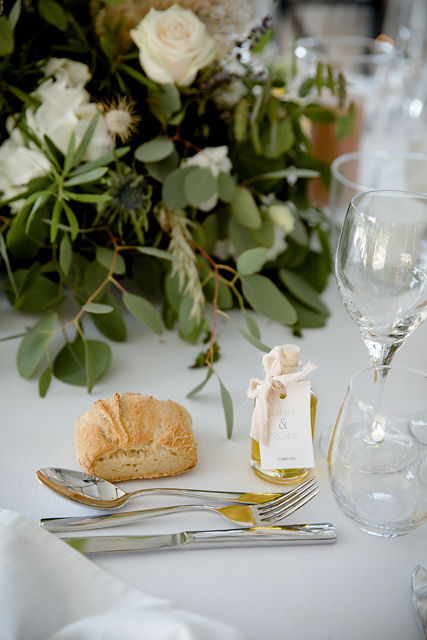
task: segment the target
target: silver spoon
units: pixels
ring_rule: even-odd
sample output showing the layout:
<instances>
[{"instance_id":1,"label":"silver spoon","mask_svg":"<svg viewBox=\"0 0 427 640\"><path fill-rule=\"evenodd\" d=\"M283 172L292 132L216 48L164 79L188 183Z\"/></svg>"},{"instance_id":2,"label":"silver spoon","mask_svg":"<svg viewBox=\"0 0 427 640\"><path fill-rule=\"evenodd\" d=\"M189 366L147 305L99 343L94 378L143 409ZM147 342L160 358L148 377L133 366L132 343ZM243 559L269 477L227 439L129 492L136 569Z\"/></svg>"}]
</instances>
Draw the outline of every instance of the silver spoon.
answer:
<instances>
[{"instance_id":1,"label":"silver spoon","mask_svg":"<svg viewBox=\"0 0 427 640\"><path fill-rule=\"evenodd\" d=\"M36 474L41 483L54 492L75 502L96 508L107 509L116 509L120 507L132 497L143 494L162 494L195 497L220 502L230 502L248 504L261 504L284 494L281 493L257 493L213 491L193 489L171 488L149 488L141 489L131 492L126 492L110 482L95 476L79 471L53 467L48 467L37 470Z\"/></svg>"}]
</instances>

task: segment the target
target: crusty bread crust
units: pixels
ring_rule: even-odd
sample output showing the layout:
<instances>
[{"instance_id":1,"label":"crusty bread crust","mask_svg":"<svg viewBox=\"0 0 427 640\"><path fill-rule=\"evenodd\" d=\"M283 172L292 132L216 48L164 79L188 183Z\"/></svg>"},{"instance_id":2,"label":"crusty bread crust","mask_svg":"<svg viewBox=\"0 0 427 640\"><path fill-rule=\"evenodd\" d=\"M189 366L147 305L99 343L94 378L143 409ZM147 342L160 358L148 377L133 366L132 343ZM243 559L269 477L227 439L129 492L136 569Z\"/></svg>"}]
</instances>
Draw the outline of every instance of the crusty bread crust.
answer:
<instances>
[{"instance_id":1,"label":"crusty bread crust","mask_svg":"<svg viewBox=\"0 0 427 640\"><path fill-rule=\"evenodd\" d=\"M115 481L139 478L152 478L179 474L194 467L197 461L197 446L192 431L192 419L185 408L171 400L163 401L136 393L117 393L111 398L96 401L89 410L77 419L75 429L75 449L78 462L84 471L105 479Z\"/></svg>"}]
</instances>

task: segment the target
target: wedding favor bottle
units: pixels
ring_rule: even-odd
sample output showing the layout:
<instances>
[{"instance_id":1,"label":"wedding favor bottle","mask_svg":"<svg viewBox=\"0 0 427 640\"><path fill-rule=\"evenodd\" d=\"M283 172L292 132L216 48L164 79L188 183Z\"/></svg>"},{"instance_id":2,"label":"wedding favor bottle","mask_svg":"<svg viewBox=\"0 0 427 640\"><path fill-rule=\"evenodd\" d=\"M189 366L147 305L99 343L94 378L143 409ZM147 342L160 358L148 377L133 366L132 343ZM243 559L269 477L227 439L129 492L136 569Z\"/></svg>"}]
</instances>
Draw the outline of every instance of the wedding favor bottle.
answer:
<instances>
[{"instance_id":1,"label":"wedding favor bottle","mask_svg":"<svg viewBox=\"0 0 427 640\"><path fill-rule=\"evenodd\" d=\"M256 475L270 482L284 484L298 481L309 475L310 469L314 467L313 440L317 399L309 381L303 378L316 368L310 362L302 367L299 358L301 349L297 345L287 344L276 347L263 357L265 376L264 380L256 379L251 380L248 396L255 399L251 429L251 466Z\"/></svg>"}]
</instances>

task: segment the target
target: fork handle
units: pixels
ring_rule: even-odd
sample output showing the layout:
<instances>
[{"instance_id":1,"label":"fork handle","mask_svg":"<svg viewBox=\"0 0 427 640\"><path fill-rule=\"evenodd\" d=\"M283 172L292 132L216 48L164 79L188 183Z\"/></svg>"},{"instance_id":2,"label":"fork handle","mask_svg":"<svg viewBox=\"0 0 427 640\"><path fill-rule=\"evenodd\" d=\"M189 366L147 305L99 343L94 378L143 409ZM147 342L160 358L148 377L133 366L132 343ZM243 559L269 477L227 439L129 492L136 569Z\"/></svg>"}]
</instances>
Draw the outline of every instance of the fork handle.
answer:
<instances>
[{"instance_id":1,"label":"fork handle","mask_svg":"<svg viewBox=\"0 0 427 640\"><path fill-rule=\"evenodd\" d=\"M145 488L126 493L126 499L140 495L154 494L161 495L173 495L177 496L211 500L222 504L229 501L240 504L261 504L273 499L278 498L286 494L286 492L266 493L257 493L233 491L220 491L197 489L173 488L158 488Z\"/></svg>"},{"instance_id":2,"label":"fork handle","mask_svg":"<svg viewBox=\"0 0 427 640\"><path fill-rule=\"evenodd\" d=\"M147 509L136 511L107 514L98 516L80 517L41 518L40 522L40 526L52 532L60 532L78 530L88 530L120 525L139 521L145 519L175 513L197 510L203 510L216 511L215 507L207 505L199 505L177 505L166 507Z\"/></svg>"}]
</instances>

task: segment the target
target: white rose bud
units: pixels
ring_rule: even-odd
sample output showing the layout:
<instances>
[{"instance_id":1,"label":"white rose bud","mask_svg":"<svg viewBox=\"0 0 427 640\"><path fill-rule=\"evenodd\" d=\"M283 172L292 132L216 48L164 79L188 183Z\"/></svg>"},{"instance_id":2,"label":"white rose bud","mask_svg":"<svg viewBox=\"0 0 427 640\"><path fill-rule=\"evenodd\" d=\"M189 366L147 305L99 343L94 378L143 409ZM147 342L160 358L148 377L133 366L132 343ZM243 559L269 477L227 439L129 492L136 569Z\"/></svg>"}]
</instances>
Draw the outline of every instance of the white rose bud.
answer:
<instances>
[{"instance_id":1,"label":"white rose bud","mask_svg":"<svg viewBox=\"0 0 427 640\"><path fill-rule=\"evenodd\" d=\"M273 223L281 228L288 234L292 232L294 228L295 224L294 218L288 206L284 204L273 204L268 207L268 214Z\"/></svg>"},{"instance_id":2,"label":"white rose bud","mask_svg":"<svg viewBox=\"0 0 427 640\"><path fill-rule=\"evenodd\" d=\"M140 51L140 63L148 77L159 84L175 84L179 86L188 86L193 82L199 70L205 67L215 59L216 53L215 43L212 37L208 34L204 24L190 9L184 9L178 5L173 5L165 11L157 11L153 8L149 11L137 27L130 32L133 39Z\"/></svg>"}]
</instances>

